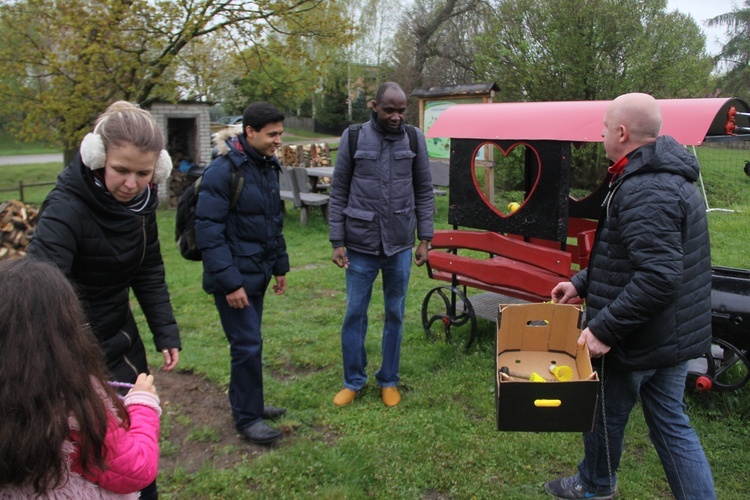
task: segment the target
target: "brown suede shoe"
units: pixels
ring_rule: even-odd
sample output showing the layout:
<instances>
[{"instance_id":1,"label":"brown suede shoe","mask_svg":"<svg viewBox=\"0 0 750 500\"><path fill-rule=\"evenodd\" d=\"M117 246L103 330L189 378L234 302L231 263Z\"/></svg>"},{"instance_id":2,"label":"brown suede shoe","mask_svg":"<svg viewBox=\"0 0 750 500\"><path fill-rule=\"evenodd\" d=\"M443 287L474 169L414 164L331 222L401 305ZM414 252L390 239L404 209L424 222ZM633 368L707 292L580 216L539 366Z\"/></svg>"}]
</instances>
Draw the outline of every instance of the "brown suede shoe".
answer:
<instances>
[{"instance_id":1,"label":"brown suede shoe","mask_svg":"<svg viewBox=\"0 0 750 500\"><path fill-rule=\"evenodd\" d=\"M396 387L387 387L382 389L381 397L384 404L388 407L394 407L398 405L401 401L401 397Z\"/></svg>"},{"instance_id":2,"label":"brown suede shoe","mask_svg":"<svg viewBox=\"0 0 750 500\"><path fill-rule=\"evenodd\" d=\"M344 406L350 404L354 401L357 392L347 388L343 388L342 390L337 393L333 400L334 405L339 406Z\"/></svg>"}]
</instances>

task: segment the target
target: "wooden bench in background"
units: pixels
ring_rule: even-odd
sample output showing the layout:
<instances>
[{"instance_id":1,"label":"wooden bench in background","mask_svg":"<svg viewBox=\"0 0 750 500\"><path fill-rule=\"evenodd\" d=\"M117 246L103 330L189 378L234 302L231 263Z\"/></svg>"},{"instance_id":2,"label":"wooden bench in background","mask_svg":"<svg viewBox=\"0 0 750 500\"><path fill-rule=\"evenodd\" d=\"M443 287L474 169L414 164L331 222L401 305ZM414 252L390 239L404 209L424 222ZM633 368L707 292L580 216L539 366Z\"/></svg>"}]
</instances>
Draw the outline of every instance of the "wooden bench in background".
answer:
<instances>
[{"instance_id":1,"label":"wooden bench in background","mask_svg":"<svg viewBox=\"0 0 750 500\"><path fill-rule=\"evenodd\" d=\"M449 163L441 161L430 160L430 169L433 188L433 196L444 196L448 193L444 188L449 187ZM435 213L437 213L437 204L435 204Z\"/></svg>"},{"instance_id":2,"label":"wooden bench in background","mask_svg":"<svg viewBox=\"0 0 750 500\"><path fill-rule=\"evenodd\" d=\"M323 213L324 219L328 221L328 212L329 196L326 194L312 193L310 190L307 171L303 168L299 167L288 167L282 166L280 176L280 196L282 200L292 202L294 208L300 208L300 222L303 226L307 223L309 216L309 211L316 207L320 207Z\"/></svg>"}]
</instances>

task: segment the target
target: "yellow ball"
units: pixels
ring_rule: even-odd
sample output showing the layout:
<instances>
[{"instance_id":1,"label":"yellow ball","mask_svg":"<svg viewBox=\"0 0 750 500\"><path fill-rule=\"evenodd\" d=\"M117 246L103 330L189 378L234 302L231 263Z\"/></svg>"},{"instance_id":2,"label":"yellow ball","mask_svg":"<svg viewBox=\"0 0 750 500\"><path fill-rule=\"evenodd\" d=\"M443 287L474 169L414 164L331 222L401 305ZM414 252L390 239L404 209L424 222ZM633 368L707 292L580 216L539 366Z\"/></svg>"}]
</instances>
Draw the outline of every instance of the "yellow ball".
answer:
<instances>
[{"instance_id":1,"label":"yellow ball","mask_svg":"<svg viewBox=\"0 0 750 500\"><path fill-rule=\"evenodd\" d=\"M508 204L508 209L510 213L514 213L516 211L520 208L520 204L516 202L512 202Z\"/></svg>"}]
</instances>

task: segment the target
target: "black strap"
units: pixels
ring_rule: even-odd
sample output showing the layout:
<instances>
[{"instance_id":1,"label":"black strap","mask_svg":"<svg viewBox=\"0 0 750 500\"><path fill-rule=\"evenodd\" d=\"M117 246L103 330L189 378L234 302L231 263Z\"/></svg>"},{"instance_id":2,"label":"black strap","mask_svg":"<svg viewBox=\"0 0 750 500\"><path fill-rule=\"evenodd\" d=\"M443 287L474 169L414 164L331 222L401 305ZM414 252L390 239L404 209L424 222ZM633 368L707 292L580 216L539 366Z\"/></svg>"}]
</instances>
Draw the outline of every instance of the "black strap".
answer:
<instances>
[{"instance_id":1,"label":"black strap","mask_svg":"<svg viewBox=\"0 0 750 500\"><path fill-rule=\"evenodd\" d=\"M242 188L244 184L244 177L240 175L236 166L232 163L232 179L230 191L230 204L229 209L231 210L236 204L241 194ZM194 194L197 196L203 176L202 174L194 183Z\"/></svg>"},{"instance_id":2,"label":"black strap","mask_svg":"<svg viewBox=\"0 0 750 500\"><path fill-rule=\"evenodd\" d=\"M230 210L235 206L241 194L242 188L244 184L244 176L240 174L237 169L233 164L232 181L230 195Z\"/></svg>"},{"instance_id":3,"label":"black strap","mask_svg":"<svg viewBox=\"0 0 750 500\"><path fill-rule=\"evenodd\" d=\"M351 165L353 169L354 163L354 157L357 147L358 142L359 132L362 126L361 124L349 125L349 149L350 151Z\"/></svg>"},{"instance_id":4,"label":"black strap","mask_svg":"<svg viewBox=\"0 0 750 500\"><path fill-rule=\"evenodd\" d=\"M406 132L409 138L410 149L417 155L417 147L418 149L417 140L417 135L415 127L410 125L406 125Z\"/></svg>"}]
</instances>

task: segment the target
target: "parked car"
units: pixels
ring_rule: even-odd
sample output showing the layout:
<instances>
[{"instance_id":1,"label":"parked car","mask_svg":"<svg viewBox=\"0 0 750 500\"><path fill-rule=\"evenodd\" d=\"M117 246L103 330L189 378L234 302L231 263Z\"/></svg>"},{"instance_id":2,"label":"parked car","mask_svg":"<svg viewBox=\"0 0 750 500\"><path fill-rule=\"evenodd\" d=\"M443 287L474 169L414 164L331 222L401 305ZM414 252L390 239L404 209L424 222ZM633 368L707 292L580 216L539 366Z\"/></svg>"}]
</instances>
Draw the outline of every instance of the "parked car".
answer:
<instances>
[{"instance_id":1,"label":"parked car","mask_svg":"<svg viewBox=\"0 0 750 500\"><path fill-rule=\"evenodd\" d=\"M232 126L236 127L241 128L242 124L242 115L235 115L233 116L225 116L220 118L215 122L210 123L210 130L212 134L214 134L219 131L227 127Z\"/></svg>"},{"instance_id":2,"label":"parked car","mask_svg":"<svg viewBox=\"0 0 750 500\"><path fill-rule=\"evenodd\" d=\"M242 125L242 115L235 115L233 116L225 116L218 119L215 123L225 125Z\"/></svg>"}]
</instances>

